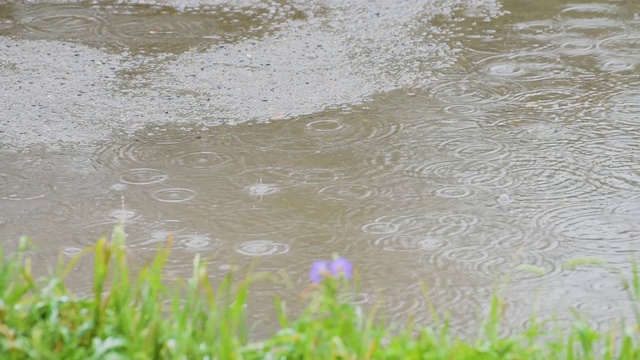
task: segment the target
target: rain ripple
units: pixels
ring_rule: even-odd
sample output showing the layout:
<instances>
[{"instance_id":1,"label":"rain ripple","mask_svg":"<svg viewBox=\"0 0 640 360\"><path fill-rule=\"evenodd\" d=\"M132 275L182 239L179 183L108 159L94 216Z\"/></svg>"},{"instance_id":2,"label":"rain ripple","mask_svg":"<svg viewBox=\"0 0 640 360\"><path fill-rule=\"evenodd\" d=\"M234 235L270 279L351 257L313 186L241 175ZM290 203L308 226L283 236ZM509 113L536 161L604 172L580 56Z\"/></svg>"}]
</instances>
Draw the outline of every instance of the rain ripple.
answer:
<instances>
[{"instance_id":1,"label":"rain ripple","mask_svg":"<svg viewBox=\"0 0 640 360\"><path fill-rule=\"evenodd\" d=\"M510 156L510 151L506 145L491 139L483 137L471 140L467 138L457 138L445 140L436 147L438 151L463 159L468 160L473 159L478 160L489 161L501 159Z\"/></svg>"},{"instance_id":2,"label":"rain ripple","mask_svg":"<svg viewBox=\"0 0 640 360\"><path fill-rule=\"evenodd\" d=\"M385 251L400 252L429 251L450 245L447 241L433 237L424 237L408 235L401 235L393 234L395 235L384 236L371 241L371 245L377 248L380 248Z\"/></svg>"},{"instance_id":3,"label":"rain ripple","mask_svg":"<svg viewBox=\"0 0 640 360\"><path fill-rule=\"evenodd\" d=\"M602 206L590 203L579 203L566 206L555 207L541 213L535 217L534 221L537 226L559 235L570 241L571 245L588 250L589 252L598 254L615 252L620 253L636 246L640 233L640 227L628 222L623 216L619 216Z\"/></svg>"},{"instance_id":4,"label":"rain ripple","mask_svg":"<svg viewBox=\"0 0 640 360\"><path fill-rule=\"evenodd\" d=\"M612 15L617 15L620 9L616 6L611 4L592 3L594 4L582 3L583 4L577 3L579 4L569 4L559 13L564 14L571 14L575 16L582 13L584 17L589 18L593 17L593 15L598 13Z\"/></svg>"},{"instance_id":5,"label":"rain ripple","mask_svg":"<svg viewBox=\"0 0 640 360\"><path fill-rule=\"evenodd\" d=\"M236 251L242 255L251 256L265 256L280 255L285 254L289 252L289 245L287 244L276 242L269 240L253 240L244 242L236 246Z\"/></svg>"},{"instance_id":6,"label":"rain ripple","mask_svg":"<svg viewBox=\"0 0 640 360\"><path fill-rule=\"evenodd\" d=\"M304 250L304 259L313 258L321 258L327 254L330 250L339 253L345 253L351 243L344 241L342 237L336 234L335 228L328 229L318 226L305 231L297 231L285 237L289 240L291 244L296 244L296 248Z\"/></svg>"},{"instance_id":7,"label":"rain ripple","mask_svg":"<svg viewBox=\"0 0 640 360\"><path fill-rule=\"evenodd\" d=\"M611 57L618 58L628 58L638 60L640 60L640 34L626 34L622 35L618 35L607 38L599 42L597 45L598 50Z\"/></svg>"},{"instance_id":8,"label":"rain ripple","mask_svg":"<svg viewBox=\"0 0 640 360\"><path fill-rule=\"evenodd\" d=\"M594 35L599 35L606 31L611 32L617 32L625 27L624 22L620 20L620 13L619 8L613 5L601 4L571 4L560 12L560 20L565 28L570 31L574 32L578 30L582 32L590 31L594 31Z\"/></svg>"},{"instance_id":9,"label":"rain ripple","mask_svg":"<svg viewBox=\"0 0 640 360\"><path fill-rule=\"evenodd\" d=\"M224 212L216 215L211 220L220 231L229 234L233 234L234 236L253 235L262 235L279 233L294 228L303 226L307 223L301 223L295 219L294 212L279 211L271 208L248 208L240 210Z\"/></svg>"},{"instance_id":10,"label":"rain ripple","mask_svg":"<svg viewBox=\"0 0 640 360\"><path fill-rule=\"evenodd\" d=\"M115 209L110 211L106 216L109 220L115 221L126 222L136 220L141 218L141 214L137 210L125 209Z\"/></svg>"},{"instance_id":11,"label":"rain ripple","mask_svg":"<svg viewBox=\"0 0 640 360\"><path fill-rule=\"evenodd\" d=\"M583 298L572 303L571 306L581 314L583 314L597 322L596 328L603 329L612 328L613 322L617 322L620 320L612 320L623 318L626 310L633 306L628 299L611 299L611 293L606 293L607 301L603 301L598 298ZM615 281L610 279L609 278L608 282Z\"/></svg>"},{"instance_id":12,"label":"rain ripple","mask_svg":"<svg viewBox=\"0 0 640 360\"><path fill-rule=\"evenodd\" d=\"M207 161L215 162L214 155L204 154L185 154L183 149L210 145L203 141L197 142L202 135L192 132L193 129L170 126L154 126L138 129L133 139L111 141L99 147L95 154L97 162L105 164L113 169L119 169L126 166L133 166L146 167L150 164L161 166L176 164L181 166L197 168L197 162L203 161L203 167L208 165ZM220 155L221 163L225 162L224 155Z\"/></svg>"},{"instance_id":13,"label":"rain ripple","mask_svg":"<svg viewBox=\"0 0 640 360\"><path fill-rule=\"evenodd\" d=\"M430 256L429 263L438 266L445 266L453 262L460 264L466 269L473 270L477 269L479 263L483 262L490 258L490 253L481 245L452 245L442 249Z\"/></svg>"},{"instance_id":14,"label":"rain ripple","mask_svg":"<svg viewBox=\"0 0 640 360\"><path fill-rule=\"evenodd\" d=\"M203 169L207 170L217 168L223 166L231 161L231 157L227 155L216 152L208 151L200 151L196 152L190 152L179 156L172 161L179 166L200 170Z\"/></svg>"},{"instance_id":15,"label":"rain ripple","mask_svg":"<svg viewBox=\"0 0 640 360\"><path fill-rule=\"evenodd\" d=\"M543 112L556 112L562 110L575 109L581 107L585 107L588 103L585 98L585 93L578 89L571 87L563 87L559 86L550 88L540 88L533 90L524 91L514 95L514 100L528 108Z\"/></svg>"},{"instance_id":16,"label":"rain ripple","mask_svg":"<svg viewBox=\"0 0 640 360\"><path fill-rule=\"evenodd\" d=\"M431 99L436 99L448 104L480 104L485 105L489 104L502 105L511 101L513 95L522 92L524 88L520 83L506 79L490 79L484 78L480 79L470 78L462 78L454 81L439 85L427 90L423 96Z\"/></svg>"},{"instance_id":17,"label":"rain ripple","mask_svg":"<svg viewBox=\"0 0 640 360\"><path fill-rule=\"evenodd\" d=\"M472 197L475 195L475 191L473 188L462 186L445 186L443 187L439 187L433 190L432 189L432 194L439 197L448 198L463 198Z\"/></svg>"},{"instance_id":18,"label":"rain ripple","mask_svg":"<svg viewBox=\"0 0 640 360\"><path fill-rule=\"evenodd\" d=\"M474 264L474 273L479 274L493 280L500 277L507 277L520 283L545 282L562 274L563 269L557 262L541 253L535 253L528 252L503 255L498 255L494 254L490 257L480 262Z\"/></svg>"},{"instance_id":19,"label":"rain ripple","mask_svg":"<svg viewBox=\"0 0 640 360\"><path fill-rule=\"evenodd\" d=\"M276 184L257 183L249 186L246 188L246 192L253 196L261 197L271 195L279 192L280 190Z\"/></svg>"},{"instance_id":20,"label":"rain ripple","mask_svg":"<svg viewBox=\"0 0 640 360\"><path fill-rule=\"evenodd\" d=\"M154 184L162 182L168 178L168 175L164 172L156 169L150 168L137 168L135 169L131 169L126 171L121 174L120 179L122 183L133 185L147 185Z\"/></svg>"},{"instance_id":21,"label":"rain ripple","mask_svg":"<svg viewBox=\"0 0 640 360\"><path fill-rule=\"evenodd\" d=\"M436 161L423 164L409 166L406 170L410 175L421 178L425 178L443 185L463 185L475 188L492 188L492 189L512 187L518 183L518 179L512 176L506 163L502 163L495 161L470 161Z\"/></svg>"},{"instance_id":22,"label":"rain ripple","mask_svg":"<svg viewBox=\"0 0 640 360\"><path fill-rule=\"evenodd\" d=\"M560 46L559 52L563 54L575 57L579 56L583 56L592 54L596 48L597 44L593 39L579 37L581 38L575 38L568 41L564 41Z\"/></svg>"},{"instance_id":23,"label":"rain ripple","mask_svg":"<svg viewBox=\"0 0 640 360\"><path fill-rule=\"evenodd\" d=\"M287 167L271 166L273 167L259 167L243 170L232 178L235 185L240 186L250 195L257 196L271 195L280 192L281 190L293 187L298 184L291 179L297 171Z\"/></svg>"},{"instance_id":24,"label":"rain ripple","mask_svg":"<svg viewBox=\"0 0 640 360\"><path fill-rule=\"evenodd\" d=\"M459 236L472 230L479 221L477 217L473 215L447 213L449 214L435 214L427 216L417 216L389 215L380 217L371 222L366 224L361 227L362 231L371 235L385 235L397 234L398 236L386 239L389 241L398 243L411 238L406 236L427 236L432 235L441 238ZM440 240L425 238L422 244L428 246L432 245ZM415 243L416 239L408 240L407 244ZM382 241L377 238L374 243ZM383 245L386 240L382 240Z\"/></svg>"},{"instance_id":25,"label":"rain ripple","mask_svg":"<svg viewBox=\"0 0 640 360\"><path fill-rule=\"evenodd\" d=\"M188 234L175 236L175 241L176 247L181 248L186 250L199 251L208 251L218 249L222 245L222 241L218 238L212 236L208 234Z\"/></svg>"},{"instance_id":26,"label":"rain ripple","mask_svg":"<svg viewBox=\"0 0 640 360\"><path fill-rule=\"evenodd\" d=\"M350 184L340 184L327 186L320 189L319 193L329 199L341 201L358 201L377 196L377 190L368 186L356 184Z\"/></svg>"},{"instance_id":27,"label":"rain ripple","mask_svg":"<svg viewBox=\"0 0 640 360\"><path fill-rule=\"evenodd\" d=\"M364 112L350 116L343 116L338 118L313 120L306 124L306 130L316 139L321 139L324 144L330 144L332 148L349 145L352 146L358 146L365 142L384 139L398 133L401 125L392 119L378 114L369 114Z\"/></svg>"},{"instance_id":28,"label":"rain ripple","mask_svg":"<svg viewBox=\"0 0 640 360\"><path fill-rule=\"evenodd\" d=\"M640 229L640 199L636 197L628 199L622 200L606 208L606 213L618 218L627 222L632 226L636 228Z\"/></svg>"},{"instance_id":29,"label":"rain ripple","mask_svg":"<svg viewBox=\"0 0 640 360\"><path fill-rule=\"evenodd\" d=\"M196 192L192 190L184 188L168 188L166 189L162 189L154 192L151 196L154 199L161 202L172 203L179 203L188 202L196 197Z\"/></svg>"},{"instance_id":30,"label":"rain ripple","mask_svg":"<svg viewBox=\"0 0 640 360\"><path fill-rule=\"evenodd\" d=\"M563 25L568 31L586 34L591 31L599 35L603 31L618 32L625 28L625 23L617 19L591 17L587 19L579 18L564 18L561 20Z\"/></svg>"},{"instance_id":31,"label":"rain ripple","mask_svg":"<svg viewBox=\"0 0 640 360\"><path fill-rule=\"evenodd\" d=\"M451 105L447 106L442 109L443 112L452 115L470 115L478 113L479 111L478 107L475 106L470 104L461 104L457 105Z\"/></svg>"},{"instance_id":32,"label":"rain ripple","mask_svg":"<svg viewBox=\"0 0 640 360\"><path fill-rule=\"evenodd\" d=\"M269 130L243 131L234 135L237 142L242 145L242 149L249 149L294 152L314 152L332 150L346 146L357 147L369 142L382 140L398 133L401 127L399 122L392 118L382 116L378 114L363 111L358 113L336 117L300 119L283 121L269 124ZM251 125L259 128L262 125Z\"/></svg>"},{"instance_id":33,"label":"rain ripple","mask_svg":"<svg viewBox=\"0 0 640 360\"><path fill-rule=\"evenodd\" d=\"M551 19L546 20L542 20L518 23L513 25L514 33L516 35L528 39L536 40L541 42L548 43L552 40L565 32L565 30L562 25Z\"/></svg>"},{"instance_id":34,"label":"rain ripple","mask_svg":"<svg viewBox=\"0 0 640 360\"><path fill-rule=\"evenodd\" d=\"M326 168L306 168L308 169L298 170L292 173L291 179L294 183L298 184L309 185L317 185L322 184L333 183L338 179L346 177L345 173L342 169Z\"/></svg>"},{"instance_id":35,"label":"rain ripple","mask_svg":"<svg viewBox=\"0 0 640 360\"><path fill-rule=\"evenodd\" d=\"M584 169L577 169L573 168L567 164L557 164L557 166L527 168L514 170L514 175L518 177L521 182L519 187L513 190L513 197L518 201L531 202L554 203L560 200L569 200L589 197L599 190L589 179L586 175Z\"/></svg>"},{"instance_id":36,"label":"rain ripple","mask_svg":"<svg viewBox=\"0 0 640 360\"><path fill-rule=\"evenodd\" d=\"M632 151L640 145L640 140L632 134L618 131L609 131L601 128L598 137L593 139L584 139L580 142L566 147L566 153L581 158L583 163L589 164L589 175L592 181L600 187L617 193L624 192L634 193L640 186L640 166L638 156Z\"/></svg>"},{"instance_id":37,"label":"rain ripple","mask_svg":"<svg viewBox=\"0 0 640 360\"><path fill-rule=\"evenodd\" d=\"M79 247L66 247L60 252L65 256L71 258L72 258L78 255L83 252L84 249Z\"/></svg>"},{"instance_id":38,"label":"rain ripple","mask_svg":"<svg viewBox=\"0 0 640 360\"><path fill-rule=\"evenodd\" d=\"M567 77L568 76L567 65L560 62L556 54L549 52L526 52L522 53L493 56L483 59L480 63L484 67L483 71L490 75L495 76L514 78L520 81L536 81Z\"/></svg>"},{"instance_id":39,"label":"rain ripple","mask_svg":"<svg viewBox=\"0 0 640 360\"><path fill-rule=\"evenodd\" d=\"M600 69L607 72L620 72L635 71L637 65L639 61L635 61L623 59L615 59L606 61L601 64Z\"/></svg>"},{"instance_id":40,"label":"rain ripple","mask_svg":"<svg viewBox=\"0 0 640 360\"><path fill-rule=\"evenodd\" d=\"M367 293L363 292L353 292L349 293L343 293L338 296L338 300L343 303L354 305L361 305L371 303L372 299L371 295Z\"/></svg>"},{"instance_id":41,"label":"rain ripple","mask_svg":"<svg viewBox=\"0 0 640 360\"><path fill-rule=\"evenodd\" d=\"M46 186L44 184L37 181L7 174L0 174L0 199L4 200L21 201L38 199L46 197L51 190Z\"/></svg>"},{"instance_id":42,"label":"rain ripple","mask_svg":"<svg viewBox=\"0 0 640 360\"><path fill-rule=\"evenodd\" d=\"M606 100L611 104L611 109L619 120L622 114L622 120L626 124L633 126L637 126L639 122L638 120L640 113L640 90L635 88L633 89L629 89L617 91Z\"/></svg>"},{"instance_id":43,"label":"rain ripple","mask_svg":"<svg viewBox=\"0 0 640 360\"><path fill-rule=\"evenodd\" d=\"M85 224L81 227L82 233L77 236L81 247L92 245L89 242L101 236L110 236L115 226L119 224L124 224L125 234L127 239L126 244L128 247L148 249L149 248L156 248L158 244L162 244L166 242L170 236L174 236L182 234L188 227L183 221L174 219L150 220L146 218L139 210L133 209L113 209L105 214L102 218Z\"/></svg>"},{"instance_id":44,"label":"rain ripple","mask_svg":"<svg viewBox=\"0 0 640 360\"><path fill-rule=\"evenodd\" d=\"M128 141L123 143L120 139L106 144L98 149L96 153L97 161L101 163L107 164L114 168L118 168L126 164L134 164L140 166L144 164L163 164L168 163L171 156L165 151L159 150L157 145L143 143L138 140Z\"/></svg>"},{"instance_id":45,"label":"rain ripple","mask_svg":"<svg viewBox=\"0 0 640 360\"><path fill-rule=\"evenodd\" d=\"M430 256L423 256L421 263L424 268L423 272L426 274L424 287L420 284L414 285L415 290L407 293L414 293L418 296L426 297L437 309L443 309L447 311L454 311L457 309L477 309L479 299L485 298L489 298L491 294L481 294L488 289L482 287L491 284L481 277L469 276L461 277L457 269L446 268L435 271L431 270L434 264L429 261ZM461 303L466 306L460 307Z\"/></svg>"},{"instance_id":46,"label":"rain ripple","mask_svg":"<svg viewBox=\"0 0 640 360\"><path fill-rule=\"evenodd\" d=\"M410 286L401 289L395 290L405 295L400 297L395 296L385 299L384 304L385 313L389 322L393 324L403 324L409 321L419 326L428 326L432 315L427 309L427 297L419 286Z\"/></svg>"},{"instance_id":47,"label":"rain ripple","mask_svg":"<svg viewBox=\"0 0 640 360\"><path fill-rule=\"evenodd\" d=\"M478 238L482 238L488 244L490 248L497 249L501 251L509 251L513 253L523 250L542 253L557 249L560 245L559 237L549 233L544 228L544 231L536 231L528 226L518 224L514 221L508 222L503 222L494 220L478 227L470 236L473 237L476 233Z\"/></svg>"},{"instance_id":48,"label":"rain ripple","mask_svg":"<svg viewBox=\"0 0 640 360\"><path fill-rule=\"evenodd\" d=\"M252 28L266 22L271 17L291 15L286 13L272 14L265 9L252 9L244 8L228 9L209 12L196 12L180 11L166 7L121 4L113 5L94 4L90 6L72 3L57 3L53 4L39 3L20 8L21 15L17 26L11 29L12 35L19 35L48 40L79 40L94 46L108 46L118 49L171 52L179 52L187 50L196 43L208 44L232 39L241 34L245 36L255 32Z\"/></svg>"},{"instance_id":49,"label":"rain ripple","mask_svg":"<svg viewBox=\"0 0 640 360\"><path fill-rule=\"evenodd\" d=\"M24 9L28 11L27 15L18 22L22 30L31 36L48 38L52 36L61 36L65 37L78 38L84 35L91 34L95 35L97 29L108 26L108 20L99 14L90 14L90 10L85 5L75 4L62 4L56 7L46 6L34 6ZM64 12L60 10L64 7Z\"/></svg>"}]
</instances>

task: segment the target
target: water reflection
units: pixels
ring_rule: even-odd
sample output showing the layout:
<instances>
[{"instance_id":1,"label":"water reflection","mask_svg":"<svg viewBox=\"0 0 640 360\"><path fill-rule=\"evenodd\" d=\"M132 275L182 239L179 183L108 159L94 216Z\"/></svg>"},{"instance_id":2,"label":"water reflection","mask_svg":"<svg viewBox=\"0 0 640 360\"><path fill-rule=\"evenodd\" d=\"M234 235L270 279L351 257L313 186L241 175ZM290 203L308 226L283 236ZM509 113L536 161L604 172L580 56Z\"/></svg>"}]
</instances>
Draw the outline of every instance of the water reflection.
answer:
<instances>
[{"instance_id":1,"label":"water reflection","mask_svg":"<svg viewBox=\"0 0 640 360\"><path fill-rule=\"evenodd\" d=\"M640 114L638 84L632 75L638 70L640 22L625 15L640 10L633 4L537 2L534 10L517 1L504 1L512 14L487 23L468 18L458 24L465 29L458 39L466 63L444 72L433 85L416 85L381 95L371 102L288 121L230 126L149 126L90 150L70 148L59 152L28 150L4 156L0 184L0 234L12 240L23 234L32 235L51 264L59 251L70 257L124 219L129 245L143 260L171 234L176 245L167 276L188 276L193 253L201 253L220 276L227 270L255 268L268 273L286 273L294 287L277 284L258 289L252 299L267 305L275 292L293 297L305 284L309 262L336 252L351 258L361 271L362 292L346 295L349 302L371 304L382 300L391 319L401 321L411 316L421 325L431 322L421 282L439 314L450 308L453 329L464 334L477 313L483 313L497 277L512 280L506 287L510 330L527 324L524 316L538 303L544 315L570 305L595 315L594 322L603 323L628 310L624 290L617 277L597 270L566 270L562 265L567 259L591 255L625 268L640 249L640 149L640 136L636 136Z\"/></svg>"}]
</instances>

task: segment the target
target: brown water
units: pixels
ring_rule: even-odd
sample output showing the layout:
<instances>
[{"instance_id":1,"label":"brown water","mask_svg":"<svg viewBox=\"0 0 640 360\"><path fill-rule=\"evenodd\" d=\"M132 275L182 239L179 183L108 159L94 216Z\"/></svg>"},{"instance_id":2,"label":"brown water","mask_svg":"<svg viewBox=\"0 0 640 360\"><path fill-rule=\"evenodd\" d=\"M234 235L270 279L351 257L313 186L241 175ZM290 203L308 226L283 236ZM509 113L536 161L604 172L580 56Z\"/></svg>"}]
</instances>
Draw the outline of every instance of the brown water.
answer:
<instances>
[{"instance_id":1,"label":"brown water","mask_svg":"<svg viewBox=\"0 0 640 360\"><path fill-rule=\"evenodd\" d=\"M451 34L449 47L459 50L457 65L441 70L427 84L414 84L375 96L372 101L284 121L212 126L193 124L146 126L98 146L35 147L0 150L0 233L11 249L19 235L30 234L38 245L42 268L54 266L58 252L70 257L112 229L119 220L126 221L128 240L138 267L146 262L171 233L176 239L167 277L187 276L195 253L207 258L214 281L231 269L272 273L289 278L289 282L259 284L252 295L254 320L271 321L273 294L280 294L295 304L297 295L307 284L310 261L340 253L353 261L359 272L362 292L349 295L349 301L371 305L381 301L392 321L404 321L410 316L421 325L431 322L420 284L429 287L431 300L440 313L451 312L453 330L466 335L486 310L497 279L511 279L500 289L506 300L508 332L526 325L530 313L537 307L545 317L555 312L561 322L570 318L569 306L591 315L592 321L600 326L630 313L627 295L618 276L598 268L564 269L565 261L580 257L597 257L627 271L640 248L640 5L631 2L506 1L502 5L511 13L486 22L461 11L439 22ZM81 263L71 279L79 290L88 289L89 263ZM42 30L33 25L26 37L41 37ZM190 14L185 22L205 21L196 14ZM125 36L108 33L122 43L129 41ZM177 48L189 39L175 38Z\"/></svg>"}]
</instances>

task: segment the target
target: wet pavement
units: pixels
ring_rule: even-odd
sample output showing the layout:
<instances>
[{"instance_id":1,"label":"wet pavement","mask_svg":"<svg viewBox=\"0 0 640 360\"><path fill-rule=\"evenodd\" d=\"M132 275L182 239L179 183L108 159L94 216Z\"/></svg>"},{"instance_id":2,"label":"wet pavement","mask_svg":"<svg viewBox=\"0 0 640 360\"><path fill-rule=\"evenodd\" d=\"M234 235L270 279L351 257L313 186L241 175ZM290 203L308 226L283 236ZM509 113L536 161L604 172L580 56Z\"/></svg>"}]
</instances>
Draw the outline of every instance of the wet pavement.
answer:
<instances>
[{"instance_id":1,"label":"wet pavement","mask_svg":"<svg viewBox=\"0 0 640 360\"><path fill-rule=\"evenodd\" d=\"M288 118L364 101L374 94L421 82L430 82L433 71L455 63L455 51L444 40L451 34L444 28L431 25L429 19L448 15L461 1L354 2L350 3L314 2L255 1L240 5L222 4L188 6L182 3L171 6L130 5L113 3L11 4L0 5L1 63L3 100L0 105L5 117L1 143L13 146L23 146L35 143L77 142L88 143L107 139L115 133L134 131L147 124L199 123L209 125ZM482 16L499 14L498 5L488 0L471 7Z\"/></svg>"}]
</instances>

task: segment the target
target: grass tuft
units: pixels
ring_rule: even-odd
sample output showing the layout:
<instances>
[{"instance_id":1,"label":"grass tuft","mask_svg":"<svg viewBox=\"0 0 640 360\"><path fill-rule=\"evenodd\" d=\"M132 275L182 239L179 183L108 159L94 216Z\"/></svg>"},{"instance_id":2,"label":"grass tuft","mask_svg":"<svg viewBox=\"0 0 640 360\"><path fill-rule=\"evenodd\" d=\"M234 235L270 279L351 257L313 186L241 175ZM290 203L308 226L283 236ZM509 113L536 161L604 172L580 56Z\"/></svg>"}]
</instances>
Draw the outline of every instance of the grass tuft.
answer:
<instances>
[{"instance_id":1,"label":"grass tuft","mask_svg":"<svg viewBox=\"0 0 640 360\"><path fill-rule=\"evenodd\" d=\"M32 275L30 259L26 255L30 244L27 238L21 238L19 251L13 254L0 253L0 359L7 359L258 359L548 359L640 359L638 336L640 329L640 277L637 263L633 263L630 277L626 281L636 316L634 324L618 324L607 331L598 331L576 312L572 327L553 332L545 330L549 325L532 315L527 329L520 333L505 337L500 335L500 325L505 312L503 299L495 292L492 297L489 314L476 341L463 341L450 334L447 320L440 319L430 304L434 325L417 329L412 323L400 329L386 325L377 307L367 313L360 307L343 302L340 296L354 290L350 262L337 256L333 261L315 263L317 281L301 293L307 305L305 311L294 320L287 317L287 303L278 297L274 301L281 329L264 341L251 341L245 308L252 282L263 280L256 276L237 280L228 275L216 289L211 284L208 273L199 256L194 257L192 277L169 287L164 283L162 272L171 251L172 239L158 252L152 261L133 277L127 263L124 228L118 225L109 239L104 238L65 264L61 261L55 275L36 278ZM64 280L80 257L91 253L94 258L92 295L87 297L76 296L66 286ZM568 263L567 267L586 266L608 267L595 259L578 259ZM543 270L531 267L524 270L536 273Z\"/></svg>"}]
</instances>

